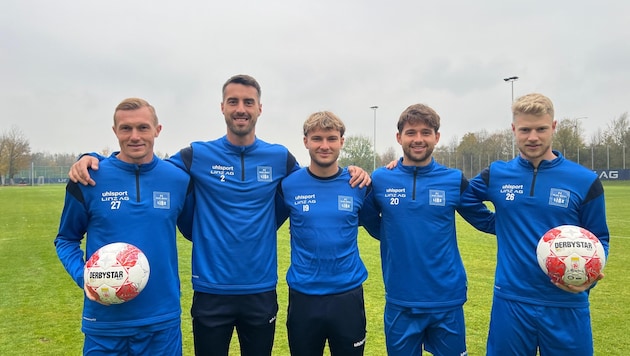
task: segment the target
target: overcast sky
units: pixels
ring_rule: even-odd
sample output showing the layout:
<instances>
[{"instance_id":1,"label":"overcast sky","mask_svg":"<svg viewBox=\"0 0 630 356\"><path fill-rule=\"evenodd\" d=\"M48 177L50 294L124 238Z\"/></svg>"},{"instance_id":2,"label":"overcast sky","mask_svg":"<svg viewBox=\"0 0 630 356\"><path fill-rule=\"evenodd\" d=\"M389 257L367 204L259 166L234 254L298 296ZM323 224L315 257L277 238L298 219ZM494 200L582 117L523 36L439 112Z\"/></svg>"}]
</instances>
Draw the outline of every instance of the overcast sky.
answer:
<instances>
[{"instance_id":1,"label":"overcast sky","mask_svg":"<svg viewBox=\"0 0 630 356\"><path fill-rule=\"evenodd\" d=\"M145 98L155 106L164 130L156 142L157 152L172 154L196 140L212 140L227 132L220 108L222 83L233 74L252 74L262 85L263 112L257 124L257 136L266 141L286 145L302 164L308 163L308 154L302 143L301 125L311 112L330 109L345 121L348 135L374 136L374 112L370 107L377 105L376 144L379 153L392 146L401 153L395 138L397 116L411 103L424 103L434 108L442 117L442 146L469 132L502 130L509 127L512 86L502 78L520 76L514 84L514 97L534 91L544 93L554 101L557 119L587 117L581 120L587 141L594 132L630 109L630 0L593 1L514 1L326 0L204 1L124 0L93 1L3 0L0 12L0 132L17 125L29 141L33 152L72 153L119 148L111 128L113 109L123 98L135 96Z\"/></svg>"}]
</instances>

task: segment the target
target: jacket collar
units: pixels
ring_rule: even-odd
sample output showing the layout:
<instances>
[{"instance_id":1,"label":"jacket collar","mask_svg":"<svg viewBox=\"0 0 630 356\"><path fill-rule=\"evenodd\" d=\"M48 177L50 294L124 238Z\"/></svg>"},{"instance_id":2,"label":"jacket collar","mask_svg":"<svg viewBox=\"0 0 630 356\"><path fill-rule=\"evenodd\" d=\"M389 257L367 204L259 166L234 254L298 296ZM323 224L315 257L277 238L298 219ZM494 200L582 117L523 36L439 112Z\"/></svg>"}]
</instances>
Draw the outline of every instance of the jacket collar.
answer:
<instances>
[{"instance_id":1,"label":"jacket collar","mask_svg":"<svg viewBox=\"0 0 630 356\"><path fill-rule=\"evenodd\" d=\"M128 163L121 160L117 158L119 151L117 151L112 153L109 158L113 165L121 169L132 172L137 172L135 171L144 172L149 171L153 169L158 163L160 159L154 154L151 162L142 164Z\"/></svg>"}]
</instances>

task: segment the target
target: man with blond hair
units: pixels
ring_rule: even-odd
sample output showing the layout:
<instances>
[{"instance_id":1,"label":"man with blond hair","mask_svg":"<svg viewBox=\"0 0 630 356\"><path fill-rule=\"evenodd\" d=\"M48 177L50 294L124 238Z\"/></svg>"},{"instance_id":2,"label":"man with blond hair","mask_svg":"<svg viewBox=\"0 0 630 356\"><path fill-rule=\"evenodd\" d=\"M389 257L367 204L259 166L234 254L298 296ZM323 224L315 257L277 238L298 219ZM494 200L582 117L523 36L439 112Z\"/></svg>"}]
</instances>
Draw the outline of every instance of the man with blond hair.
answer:
<instances>
[{"instance_id":1,"label":"man with blond hair","mask_svg":"<svg viewBox=\"0 0 630 356\"><path fill-rule=\"evenodd\" d=\"M560 225L577 225L589 230L601 240L607 256L609 245L609 233L606 221L604 191L597 175L587 168L568 160L558 151L552 150L552 142L557 123L554 119L554 108L550 99L538 92L519 97L512 105L513 120L511 126L520 155L511 160L494 162L471 181L463 198L469 202L491 201L496 209L497 260L493 301L486 354L499 356L508 355L578 355L591 356L594 352L588 296L595 282L588 282L580 286L569 286L552 282L537 264L536 250L538 241L548 230Z\"/></svg>"},{"instance_id":2,"label":"man with blond hair","mask_svg":"<svg viewBox=\"0 0 630 356\"><path fill-rule=\"evenodd\" d=\"M176 236L176 223L183 210L190 178L185 172L158 158L154 153L154 141L162 130L154 108L147 101L137 98L130 98L122 101L115 109L113 130L119 142L120 150L100 162L100 169L91 173L100 183L96 186L84 186L71 181L67 184L65 200L58 233L54 242L59 259L76 284L84 290L82 330L85 335L83 353L89 355L182 355L180 284L178 270ZM125 242L138 247L147 257L150 267L150 276L146 286L137 297L124 303L110 305L100 300L97 294L85 284L83 271L86 259L103 246L115 242ZM85 236L85 253L80 248Z\"/></svg>"}]
</instances>

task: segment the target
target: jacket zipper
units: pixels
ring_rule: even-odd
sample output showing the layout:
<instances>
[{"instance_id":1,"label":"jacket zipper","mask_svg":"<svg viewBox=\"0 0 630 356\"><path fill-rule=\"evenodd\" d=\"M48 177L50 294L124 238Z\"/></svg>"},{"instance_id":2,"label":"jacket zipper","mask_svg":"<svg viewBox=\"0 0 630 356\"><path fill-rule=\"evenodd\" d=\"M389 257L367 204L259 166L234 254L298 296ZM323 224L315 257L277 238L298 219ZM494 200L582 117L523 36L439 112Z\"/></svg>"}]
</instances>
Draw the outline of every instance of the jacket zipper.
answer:
<instances>
[{"instance_id":1,"label":"jacket zipper","mask_svg":"<svg viewBox=\"0 0 630 356\"><path fill-rule=\"evenodd\" d=\"M418 167L415 167L414 171L413 180L412 198L412 200L415 200L416 198L416 187L417 177Z\"/></svg>"},{"instance_id":2,"label":"jacket zipper","mask_svg":"<svg viewBox=\"0 0 630 356\"><path fill-rule=\"evenodd\" d=\"M245 179L245 169L244 164L245 166L244 159L244 152L242 152L240 153L241 167L241 180L244 181Z\"/></svg>"},{"instance_id":3,"label":"jacket zipper","mask_svg":"<svg viewBox=\"0 0 630 356\"><path fill-rule=\"evenodd\" d=\"M534 168L532 182L530 192L530 196L534 196L535 187L536 181L537 176L538 168Z\"/></svg>"},{"instance_id":4,"label":"jacket zipper","mask_svg":"<svg viewBox=\"0 0 630 356\"><path fill-rule=\"evenodd\" d=\"M137 202L139 202L141 201L140 194L140 167L138 166L136 166L135 174L136 182L136 192Z\"/></svg>"}]
</instances>

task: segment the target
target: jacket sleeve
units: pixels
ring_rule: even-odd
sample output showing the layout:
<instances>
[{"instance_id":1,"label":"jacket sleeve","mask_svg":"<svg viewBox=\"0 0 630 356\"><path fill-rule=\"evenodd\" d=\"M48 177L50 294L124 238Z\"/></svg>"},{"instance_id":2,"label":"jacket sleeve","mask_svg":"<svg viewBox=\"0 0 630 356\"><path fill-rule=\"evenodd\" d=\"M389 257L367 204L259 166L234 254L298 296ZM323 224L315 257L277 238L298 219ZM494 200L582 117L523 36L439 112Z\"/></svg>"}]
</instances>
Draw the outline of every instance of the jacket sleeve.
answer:
<instances>
[{"instance_id":1,"label":"jacket sleeve","mask_svg":"<svg viewBox=\"0 0 630 356\"><path fill-rule=\"evenodd\" d=\"M381 216L380 211L377 205L373 190L371 187L368 187L368 192L363 204L359 212L359 225L364 227L369 234L375 239L380 240Z\"/></svg>"},{"instance_id":2,"label":"jacket sleeve","mask_svg":"<svg viewBox=\"0 0 630 356\"><path fill-rule=\"evenodd\" d=\"M84 204L83 196L77 183L69 182L66 188L65 202L60 221L58 233L54 241L57 254L62 264L71 277L80 288L83 288L84 278L83 272L85 263L84 257L84 253L81 249L81 242L87 230L88 215L87 210Z\"/></svg>"},{"instance_id":3,"label":"jacket sleeve","mask_svg":"<svg viewBox=\"0 0 630 356\"><path fill-rule=\"evenodd\" d=\"M286 167L287 171L287 175L299 170L300 166L296 158L289 152L287 152L287 162Z\"/></svg>"},{"instance_id":4,"label":"jacket sleeve","mask_svg":"<svg viewBox=\"0 0 630 356\"><path fill-rule=\"evenodd\" d=\"M195 197L194 180L192 176L188 189L188 191L184 207L177 220L177 226L179 230L186 239L192 241L192 236L194 212L196 201ZM193 147L191 146L182 149L177 153L166 160L168 162L190 174L193 155Z\"/></svg>"},{"instance_id":5,"label":"jacket sleeve","mask_svg":"<svg viewBox=\"0 0 630 356\"><path fill-rule=\"evenodd\" d=\"M483 178L488 176L489 169L487 168L469 182L463 175L460 188L461 193L460 202L456 210L467 222L477 229L484 232L492 234L496 234L495 225L495 216L494 212L490 211L484 203L487 189L487 179Z\"/></svg>"},{"instance_id":6,"label":"jacket sleeve","mask_svg":"<svg viewBox=\"0 0 630 356\"><path fill-rule=\"evenodd\" d=\"M182 211L178 217L177 224L178 229L187 240L192 241L192 233L194 216L195 200L194 186L191 181L189 189Z\"/></svg>"},{"instance_id":7,"label":"jacket sleeve","mask_svg":"<svg viewBox=\"0 0 630 356\"><path fill-rule=\"evenodd\" d=\"M182 149L177 153L165 160L168 162L189 173L192 165L193 149L192 145Z\"/></svg>"},{"instance_id":8,"label":"jacket sleeve","mask_svg":"<svg viewBox=\"0 0 630 356\"><path fill-rule=\"evenodd\" d=\"M79 159L86 155L97 158L99 162L102 161L108 157L98 154L100 153L95 152L91 152L89 153L81 154L79 157Z\"/></svg>"},{"instance_id":9,"label":"jacket sleeve","mask_svg":"<svg viewBox=\"0 0 630 356\"><path fill-rule=\"evenodd\" d=\"M275 199L275 208L276 226L278 230L285 222L288 219L290 211L286 206L284 200L284 196L282 188L282 181L278 186L274 199Z\"/></svg>"},{"instance_id":10,"label":"jacket sleeve","mask_svg":"<svg viewBox=\"0 0 630 356\"><path fill-rule=\"evenodd\" d=\"M610 235L606 220L605 200L604 195L604 189L599 179L596 179L591 186L584 202L580 209L579 216L581 226L591 232L598 237L604 248L606 256L608 259Z\"/></svg>"},{"instance_id":11,"label":"jacket sleeve","mask_svg":"<svg viewBox=\"0 0 630 356\"><path fill-rule=\"evenodd\" d=\"M275 209L275 214L277 229L279 229L289 217L290 211L286 206L284 202L284 196L282 188L282 180L278 186L274 199ZM287 151L286 167L287 175L289 175L299 170L300 167L295 157L291 153Z\"/></svg>"}]
</instances>

